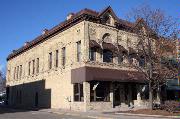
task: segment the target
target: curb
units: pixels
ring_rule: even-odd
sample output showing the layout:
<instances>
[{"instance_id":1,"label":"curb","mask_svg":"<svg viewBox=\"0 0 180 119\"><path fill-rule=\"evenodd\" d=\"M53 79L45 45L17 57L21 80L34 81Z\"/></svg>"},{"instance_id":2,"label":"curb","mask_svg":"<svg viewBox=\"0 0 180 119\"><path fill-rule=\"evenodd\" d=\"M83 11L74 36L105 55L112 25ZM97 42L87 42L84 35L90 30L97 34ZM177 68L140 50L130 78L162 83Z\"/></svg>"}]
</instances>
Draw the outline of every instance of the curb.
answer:
<instances>
[{"instance_id":1,"label":"curb","mask_svg":"<svg viewBox=\"0 0 180 119\"><path fill-rule=\"evenodd\" d=\"M151 117L164 118L172 118L170 119L175 118L180 118L180 116L170 116L156 115L151 115L143 114L139 114L125 113L114 113L120 115L134 116L147 117Z\"/></svg>"}]
</instances>

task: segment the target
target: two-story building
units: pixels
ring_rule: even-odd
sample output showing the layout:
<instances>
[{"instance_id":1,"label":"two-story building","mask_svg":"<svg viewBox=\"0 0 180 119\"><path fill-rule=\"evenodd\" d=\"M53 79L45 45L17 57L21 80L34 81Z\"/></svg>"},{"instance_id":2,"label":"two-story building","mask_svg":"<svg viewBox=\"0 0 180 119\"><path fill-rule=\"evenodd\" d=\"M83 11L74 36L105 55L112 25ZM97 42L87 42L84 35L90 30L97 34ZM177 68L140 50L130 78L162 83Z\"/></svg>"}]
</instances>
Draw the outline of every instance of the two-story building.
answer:
<instances>
[{"instance_id":1,"label":"two-story building","mask_svg":"<svg viewBox=\"0 0 180 119\"><path fill-rule=\"evenodd\" d=\"M53 28L49 30L44 30L42 34L33 40L25 43L22 47L12 52L7 59L7 94L8 104L12 106L28 108L57 108L77 110L85 111L92 110L106 110L114 108L135 107L148 107L148 97L145 92L147 92L146 79L144 75L131 66L131 64L135 64L137 66L143 66L144 64L143 56L139 59L134 56L137 50L138 45L137 42L138 36L129 30L137 24L133 23L118 18L111 8L110 6L102 11L98 12L88 9L84 9L77 13L71 13L68 15L66 20Z\"/></svg>"}]
</instances>

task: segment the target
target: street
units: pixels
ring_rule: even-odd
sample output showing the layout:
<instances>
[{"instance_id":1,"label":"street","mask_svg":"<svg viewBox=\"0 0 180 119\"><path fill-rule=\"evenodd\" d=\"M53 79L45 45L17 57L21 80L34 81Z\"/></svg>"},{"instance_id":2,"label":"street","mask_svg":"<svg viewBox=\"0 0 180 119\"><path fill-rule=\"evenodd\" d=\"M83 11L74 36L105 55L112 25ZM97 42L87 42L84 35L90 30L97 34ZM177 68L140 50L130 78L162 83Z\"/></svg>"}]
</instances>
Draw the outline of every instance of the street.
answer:
<instances>
[{"instance_id":1,"label":"street","mask_svg":"<svg viewBox=\"0 0 180 119\"><path fill-rule=\"evenodd\" d=\"M37 111L21 110L12 109L4 108L0 108L0 119L157 119L154 117L149 117L131 116L123 115L113 114L109 113L109 114L98 113L86 112L88 113L82 112L68 112L57 110L56 111L52 110L41 110ZM166 118L160 118L163 119L168 119Z\"/></svg>"}]
</instances>

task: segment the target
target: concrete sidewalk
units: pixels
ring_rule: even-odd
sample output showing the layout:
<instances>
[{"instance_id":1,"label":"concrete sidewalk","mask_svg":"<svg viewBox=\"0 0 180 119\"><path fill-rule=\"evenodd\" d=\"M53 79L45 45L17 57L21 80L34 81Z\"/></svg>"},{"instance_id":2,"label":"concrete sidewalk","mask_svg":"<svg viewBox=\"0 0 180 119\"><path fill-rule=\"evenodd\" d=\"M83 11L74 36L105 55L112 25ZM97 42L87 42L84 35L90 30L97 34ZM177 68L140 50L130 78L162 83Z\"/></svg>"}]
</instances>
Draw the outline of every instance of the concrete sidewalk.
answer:
<instances>
[{"instance_id":1,"label":"concrete sidewalk","mask_svg":"<svg viewBox=\"0 0 180 119\"><path fill-rule=\"evenodd\" d=\"M57 114L62 115L67 115L78 116L91 118L98 119L125 119L127 117L129 119L145 119L143 118L150 119L160 119L158 118L165 119L180 119L180 116L170 116L156 115L152 115L140 114L124 113L108 112L99 112L95 111L83 112L68 110L56 109L44 109L39 111L44 112L45 112Z\"/></svg>"}]
</instances>

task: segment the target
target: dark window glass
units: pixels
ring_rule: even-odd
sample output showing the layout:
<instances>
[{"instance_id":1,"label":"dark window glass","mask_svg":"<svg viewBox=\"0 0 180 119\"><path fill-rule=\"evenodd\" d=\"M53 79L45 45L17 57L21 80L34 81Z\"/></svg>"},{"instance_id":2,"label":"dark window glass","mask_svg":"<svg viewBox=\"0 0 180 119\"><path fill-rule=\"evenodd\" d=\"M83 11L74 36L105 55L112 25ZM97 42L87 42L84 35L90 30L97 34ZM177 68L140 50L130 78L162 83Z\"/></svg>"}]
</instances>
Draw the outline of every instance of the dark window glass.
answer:
<instances>
[{"instance_id":1,"label":"dark window glass","mask_svg":"<svg viewBox=\"0 0 180 119\"><path fill-rule=\"evenodd\" d=\"M96 59L96 49L94 48L90 48L89 55L90 62L91 61L95 61Z\"/></svg>"},{"instance_id":2,"label":"dark window glass","mask_svg":"<svg viewBox=\"0 0 180 119\"><path fill-rule=\"evenodd\" d=\"M22 75L22 65L20 65L20 76L19 76L21 79Z\"/></svg>"},{"instance_id":3,"label":"dark window glass","mask_svg":"<svg viewBox=\"0 0 180 119\"><path fill-rule=\"evenodd\" d=\"M62 49L62 65L64 66L66 62L66 48L64 46Z\"/></svg>"},{"instance_id":4,"label":"dark window glass","mask_svg":"<svg viewBox=\"0 0 180 119\"><path fill-rule=\"evenodd\" d=\"M123 55L118 55L118 64L121 64L123 61Z\"/></svg>"},{"instance_id":5,"label":"dark window glass","mask_svg":"<svg viewBox=\"0 0 180 119\"><path fill-rule=\"evenodd\" d=\"M16 77L18 80L19 76L19 66L17 66L17 70Z\"/></svg>"},{"instance_id":6,"label":"dark window glass","mask_svg":"<svg viewBox=\"0 0 180 119\"><path fill-rule=\"evenodd\" d=\"M133 55L129 55L128 58L129 63L132 64L133 64Z\"/></svg>"},{"instance_id":7,"label":"dark window glass","mask_svg":"<svg viewBox=\"0 0 180 119\"><path fill-rule=\"evenodd\" d=\"M53 52L49 53L49 69L53 68L52 67L52 53Z\"/></svg>"},{"instance_id":8,"label":"dark window glass","mask_svg":"<svg viewBox=\"0 0 180 119\"><path fill-rule=\"evenodd\" d=\"M81 60L81 41L77 42L77 62L80 62Z\"/></svg>"},{"instance_id":9,"label":"dark window glass","mask_svg":"<svg viewBox=\"0 0 180 119\"><path fill-rule=\"evenodd\" d=\"M103 62L113 62L113 55L112 51L105 49L103 51Z\"/></svg>"},{"instance_id":10,"label":"dark window glass","mask_svg":"<svg viewBox=\"0 0 180 119\"><path fill-rule=\"evenodd\" d=\"M56 50L56 56L55 67L58 67L58 62L59 52L60 51Z\"/></svg>"},{"instance_id":11,"label":"dark window glass","mask_svg":"<svg viewBox=\"0 0 180 119\"><path fill-rule=\"evenodd\" d=\"M39 58L37 58L36 65L36 73L39 73Z\"/></svg>"},{"instance_id":12,"label":"dark window glass","mask_svg":"<svg viewBox=\"0 0 180 119\"><path fill-rule=\"evenodd\" d=\"M110 101L110 83L106 82L90 82L90 100L93 101L106 101L104 102L109 101Z\"/></svg>"},{"instance_id":13,"label":"dark window glass","mask_svg":"<svg viewBox=\"0 0 180 119\"><path fill-rule=\"evenodd\" d=\"M35 74L35 60L31 61L33 62L33 70L32 74Z\"/></svg>"},{"instance_id":14,"label":"dark window glass","mask_svg":"<svg viewBox=\"0 0 180 119\"><path fill-rule=\"evenodd\" d=\"M139 60L139 66L141 67L145 67L145 60L143 56L141 56Z\"/></svg>"},{"instance_id":15,"label":"dark window glass","mask_svg":"<svg viewBox=\"0 0 180 119\"><path fill-rule=\"evenodd\" d=\"M74 84L74 101L83 101L84 100L83 93L83 84L79 84L78 83Z\"/></svg>"}]
</instances>

